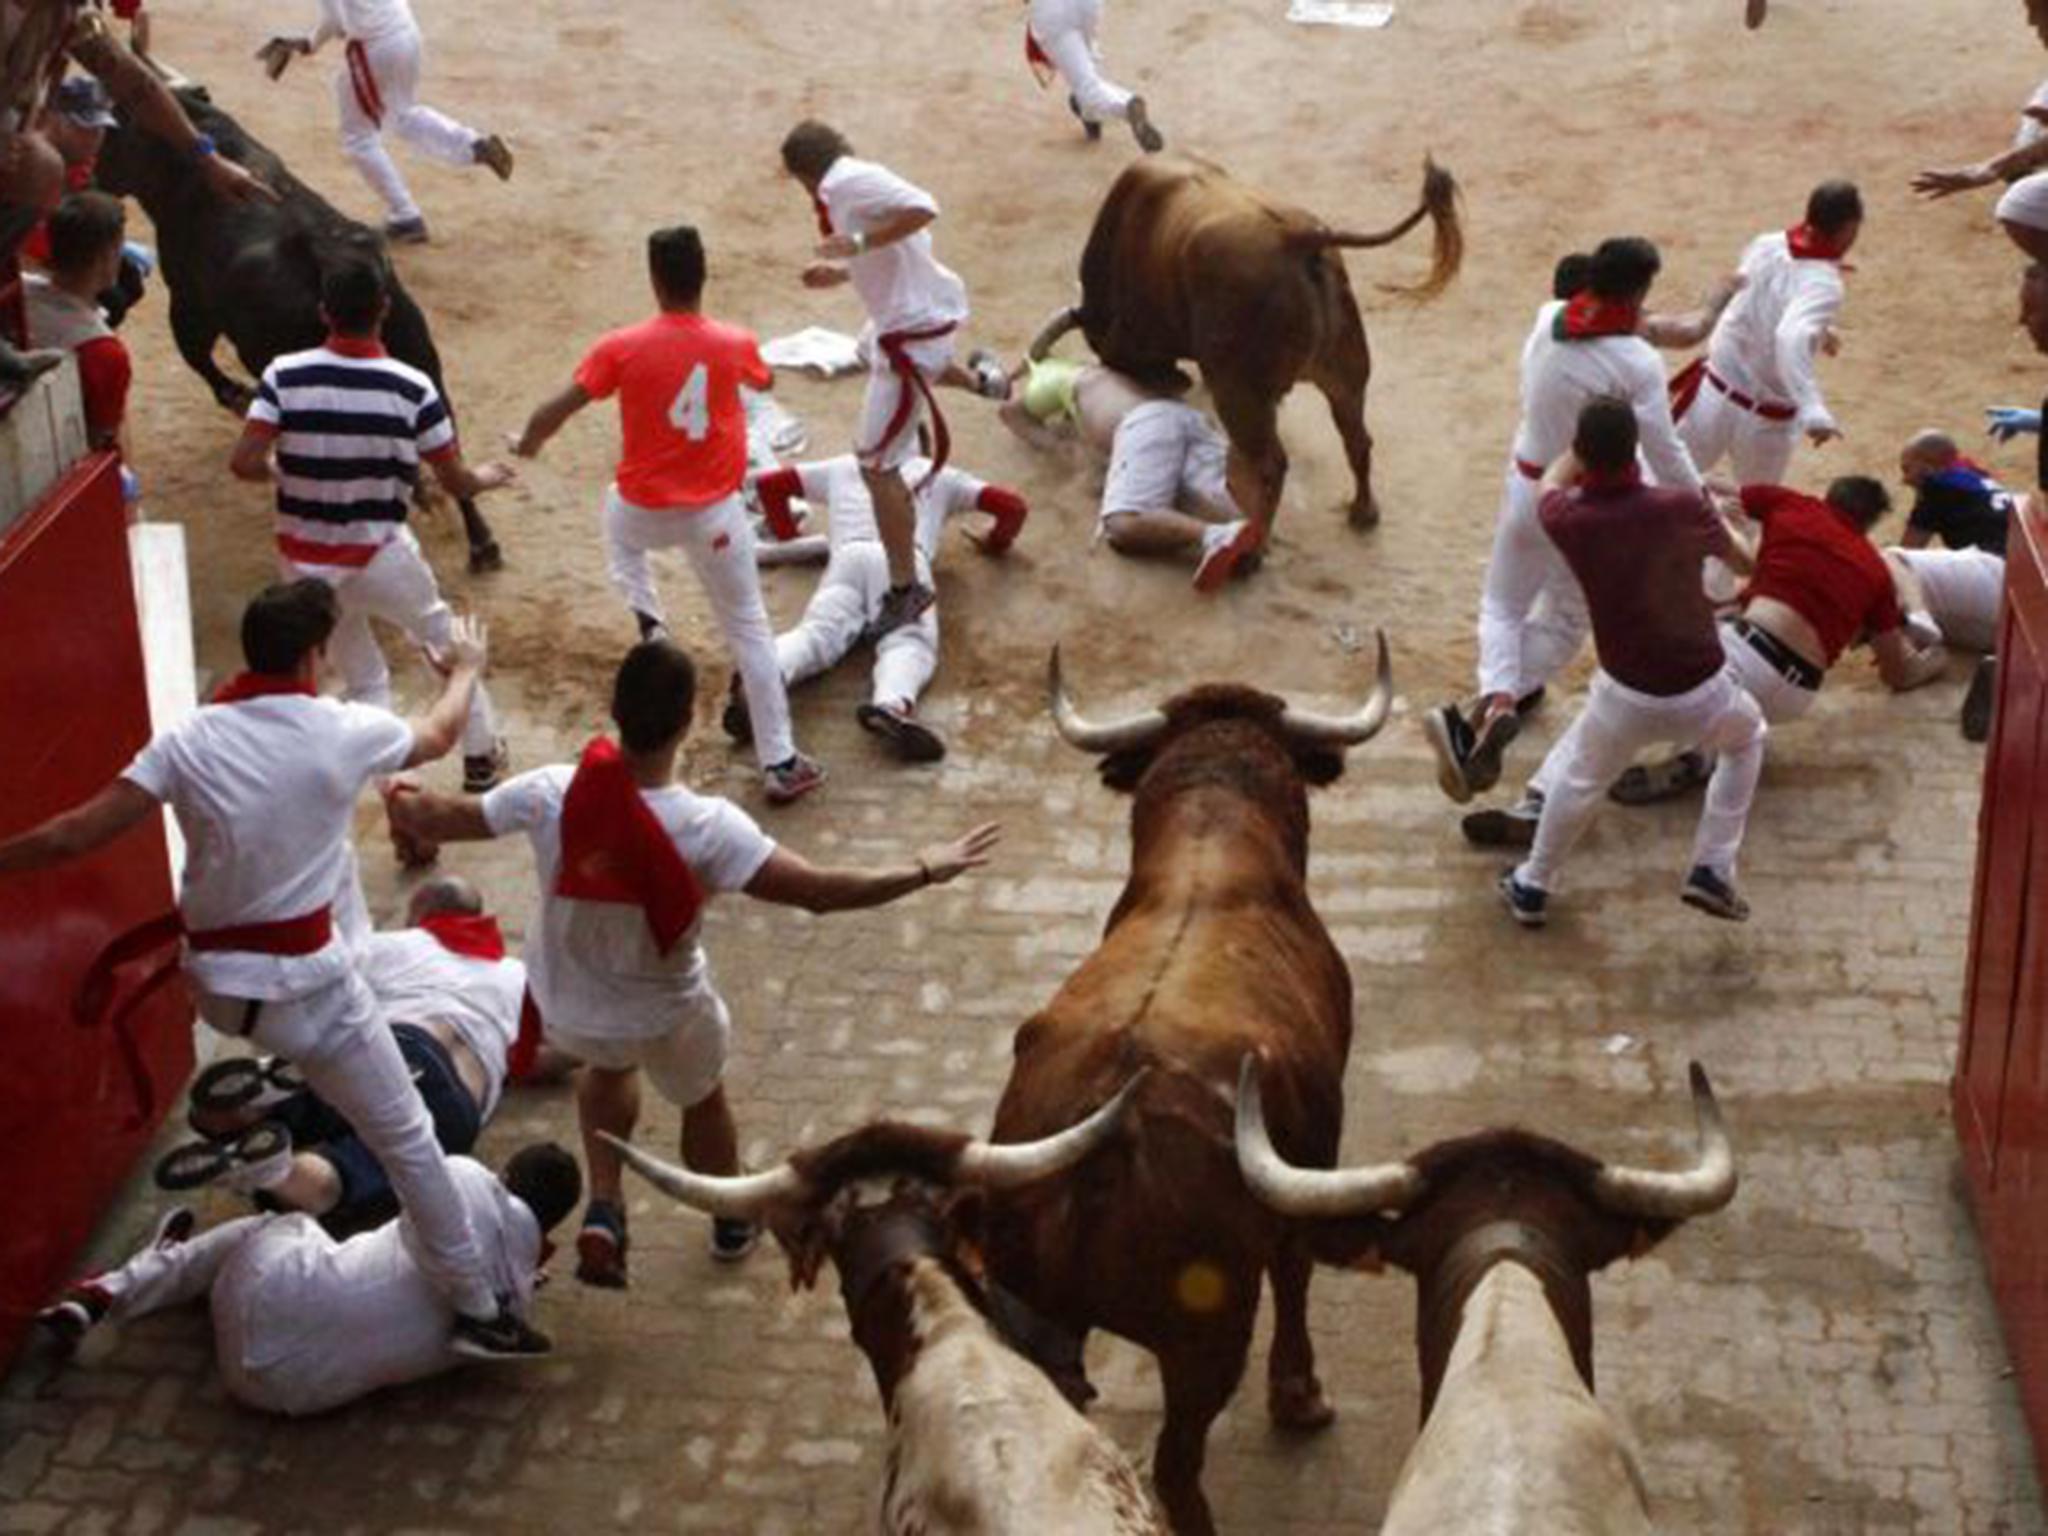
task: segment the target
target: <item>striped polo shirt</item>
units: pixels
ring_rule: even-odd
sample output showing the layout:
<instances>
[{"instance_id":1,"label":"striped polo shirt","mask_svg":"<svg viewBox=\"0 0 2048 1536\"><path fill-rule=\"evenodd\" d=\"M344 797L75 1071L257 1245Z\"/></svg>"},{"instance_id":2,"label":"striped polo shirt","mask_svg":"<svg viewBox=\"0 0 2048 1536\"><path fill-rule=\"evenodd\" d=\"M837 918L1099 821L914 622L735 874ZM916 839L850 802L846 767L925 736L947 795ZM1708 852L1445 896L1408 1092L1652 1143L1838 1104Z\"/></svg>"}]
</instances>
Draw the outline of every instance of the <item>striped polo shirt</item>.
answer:
<instances>
[{"instance_id":1,"label":"striped polo shirt","mask_svg":"<svg viewBox=\"0 0 2048 1536\"><path fill-rule=\"evenodd\" d=\"M421 463L456 452L454 424L436 386L419 370L388 356L375 340L332 335L321 347L277 357L265 370L246 420L275 437L277 536L280 553L297 564L355 566L367 564L404 526Z\"/></svg>"}]
</instances>

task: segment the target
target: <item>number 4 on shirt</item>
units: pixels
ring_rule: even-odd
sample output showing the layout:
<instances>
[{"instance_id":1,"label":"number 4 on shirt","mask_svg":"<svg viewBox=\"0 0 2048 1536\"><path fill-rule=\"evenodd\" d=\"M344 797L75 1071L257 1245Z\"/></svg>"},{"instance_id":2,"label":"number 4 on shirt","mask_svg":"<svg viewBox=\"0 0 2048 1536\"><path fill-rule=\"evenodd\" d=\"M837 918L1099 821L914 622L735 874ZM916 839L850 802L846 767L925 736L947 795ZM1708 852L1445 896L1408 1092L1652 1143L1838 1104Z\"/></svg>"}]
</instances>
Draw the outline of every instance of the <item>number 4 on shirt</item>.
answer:
<instances>
[{"instance_id":1,"label":"number 4 on shirt","mask_svg":"<svg viewBox=\"0 0 2048 1536\"><path fill-rule=\"evenodd\" d=\"M704 364L700 362L693 368L672 403L667 414L669 423L693 442L701 443L709 436L710 416L708 393L708 373Z\"/></svg>"}]
</instances>

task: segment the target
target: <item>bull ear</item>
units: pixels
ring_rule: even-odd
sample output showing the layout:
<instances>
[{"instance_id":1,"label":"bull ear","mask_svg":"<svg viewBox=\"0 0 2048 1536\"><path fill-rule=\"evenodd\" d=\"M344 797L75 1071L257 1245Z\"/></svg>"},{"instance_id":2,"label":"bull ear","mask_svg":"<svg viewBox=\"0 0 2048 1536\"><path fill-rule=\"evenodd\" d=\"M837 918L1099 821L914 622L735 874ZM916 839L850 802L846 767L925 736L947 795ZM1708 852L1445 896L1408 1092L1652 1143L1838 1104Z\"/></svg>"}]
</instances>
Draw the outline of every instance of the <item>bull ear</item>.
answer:
<instances>
[{"instance_id":1,"label":"bull ear","mask_svg":"<svg viewBox=\"0 0 2048 1536\"><path fill-rule=\"evenodd\" d=\"M952 1256L978 1284L986 1281L986 1267L983 1250L986 1231L987 1201L985 1193L978 1189L959 1189L950 1196L941 1212L944 1227L950 1238Z\"/></svg>"},{"instance_id":2,"label":"bull ear","mask_svg":"<svg viewBox=\"0 0 2048 1536\"><path fill-rule=\"evenodd\" d=\"M1343 775L1345 766L1344 757L1340 752L1318 747L1301 747L1294 750L1293 757L1297 771L1305 782L1311 786L1322 787L1334 782Z\"/></svg>"},{"instance_id":3,"label":"bull ear","mask_svg":"<svg viewBox=\"0 0 2048 1536\"><path fill-rule=\"evenodd\" d=\"M1148 748L1114 753L1102 759L1099 768L1101 781L1109 789L1121 792L1133 792L1151 764L1153 754Z\"/></svg>"}]
</instances>

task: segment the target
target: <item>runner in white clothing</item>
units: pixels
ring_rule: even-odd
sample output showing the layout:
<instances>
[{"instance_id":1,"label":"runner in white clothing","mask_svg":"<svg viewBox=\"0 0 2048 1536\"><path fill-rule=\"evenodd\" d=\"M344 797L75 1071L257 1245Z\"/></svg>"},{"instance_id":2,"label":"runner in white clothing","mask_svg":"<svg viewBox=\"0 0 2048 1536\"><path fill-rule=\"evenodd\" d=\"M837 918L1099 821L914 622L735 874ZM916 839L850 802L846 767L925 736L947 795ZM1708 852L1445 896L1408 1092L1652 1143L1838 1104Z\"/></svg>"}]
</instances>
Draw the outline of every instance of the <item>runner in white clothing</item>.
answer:
<instances>
[{"instance_id":1,"label":"runner in white clothing","mask_svg":"<svg viewBox=\"0 0 2048 1536\"><path fill-rule=\"evenodd\" d=\"M739 1171L737 1131L721 1082L731 1025L700 944L701 911L711 897L734 892L819 913L882 905L985 864L1000 830L992 823L897 866L875 870L816 866L770 840L743 810L722 798L700 796L675 781L676 760L691 719L697 679L690 657L665 639L651 639L629 651L615 678L610 709L620 740L593 740L576 766L563 764L520 775L482 799L407 792L388 801L393 821L407 835L429 845L525 833L532 845L539 882L539 911L528 932L529 980L550 1042L585 1062L576 1090L592 1195L579 1238L579 1280L610 1288L626 1285L626 1236L618 1154L599 1133L630 1139L639 1111L638 1070L644 1067L662 1095L682 1108L681 1157L699 1172L729 1174ZM750 1222L714 1222L712 1254L727 1261L745 1256L758 1236Z\"/></svg>"},{"instance_id":2,"label":"runner in white clothing","mask_svg":"<svg viewBox=\"0 0 2048 1536\"><path fill-rule=\"evenodd\" d=\"M326 1412L380 1389L438 1375L464 1358L450 1343L451 1311L428 1277L423 1245L410 1215L338 1243L309 1216L298 1214L241 1217L196 1234L193 1211L179 1206L162 1218L152 1242L115 1270L79 1281L37 1319L67 1349L104 1321L123 1323L205 1297L212 1317L217 1366L230 1397L258 1411L297 1416ZM466 1156L449 1161L450 1186L479 1242L485 1271L511 1311L523 1318L531 1306L549 1232L574 1209L582 1188L574 1157L558 1146L536 1143L508 1160L502 1180Z\"/></svg>"},{"instance_id":3,"label":"runner in white clothing","mask_svg":"<svg viewBox=\"0 0 2048 1536\"><path fill-rule=\"evenodd\" d=\"M1030 0L1026 37L1026 59L1043 86L1057 73L1069 90L1068 105L1092 142L1100 139L1103 118L1124 119L1143 152L1156 153L1164 147L1164 137L1150 122L1145 100L1102 76L1100 69L1098 38L1104 0Z\"/></svg>"},{"instance_id":4,"label":"runner in white clothing","mask_svg":"<svg viewBox=\"0 0 2048 1536\"><path fill-rule=\"evenodd\" d=\"M932 195L879 165L855 158L851 144L834 127L808 119L789 132L781 147L782 163L812 199L822 239L801 276L805 286L819 290L851 282L868 313L861 343L870 371L855 448L871 496L891 581L876 627L879 634L912 621L933 601L934 593L916 574L915 510L903 467L918 450L919 420L930 411L934 468L943 468L950 451L950 431L931 391L935 385L951 385L1002 399L1009 387L999 365L977 354L965 369L954 362L956 334L968 317L967 292L959 277L935 259L929 228L940 214Z\"/></svg>"},{"instance_id":5,"label":"runner in white clothing","mask_svg":"<svg viewBox=\"0 0 2048 1536\"><path fill-rule=\"evenodd\" d=\"M499 135L480 133L417 101L423 66L423 41L408 0L318 0L318 21L311 34L273 37L257 53L272 80L280 78L294 56L310 55L332 38L345 40L345 67L334 76L343 151L387 208L385 233L395 241L418 244L428 239L426 221L380 136L386 121L401 137L428 157L453 166L486 165L503 181L513 173L513 154Z\"/></svg>"},{"instance_id":6,"label":"runner in white clothing","mask_svg":"<svg viewBox=\"0 0 2048 1536\"><path fill-rule=\"evenodd\" d=\"M1641 457L1654 484L1701 491L1701 479L1672 421L1663 363L1640 331L1644 304L1662 261L1649 241L1628 236L1604 241L1592 255L1587 288L1567 302L1549 302L1540 309L1521 356L1521 412L1480 606L1478 700L1471 718L1453 701L1429 713L1423 725L1439 760L1439 784L1460 804L1498 782L1504 751L1519 729L1518 702L1542 688L1579 653L1591 629L1582 593L1563 557L1537 519L1544 472L1569 449L1582 409L1595 398L1627 400L1637 417Z\"/></svg>"},{"instance_id":7,"label":"runner in white clothing","mask_svg":"<svg viewBox=\"0 0 2048 1536\"><path fill-rule=\"evenodd\" d=\"M2024 106L2010 147L2001 153L1969 166L1922 171L1913 179L1913 189L1935 200L2002 181L2008 183L1995 208L1995 216L2008 237L2034 261L2048 260L2048 81L2041 83Z\"/></svg>"},{"instance_id":8,"label":"runner in white clothing","mask_svg":"<svg viewBox=\"0 0 2048 1536\"><path fill-rule=\"evenodd\" d=\"M126 937L109 951L105 964L183 935L187 975L207 1023L291 1060L321 1097L343 1113L380 1158L419 1232L422 1268L457 1308L459 1346L499 1354L545 1352L546 1346L496 1297L419 1095L335 924L334 911L355 871L348 837L355 804L369 781L445 756L454 745L487 653L482 626L458 619L450 633L448 684L427 717L413 725L374 707L318 697L313 683L338 611L331 588L310 578L264 591L245 610L241 639L250 670L229 681L209 705L149 743L119 778L78 807L0 844L0 876L70 861L102 847L168 803L190 849L177 912Z\"/></svg>"},{"instance_id":9,"label":"runner in white clothing","mask_svg":"<svg viewBox=\"0 0 2048 1536\"><path fill-rule=\"evenodd\" d=\"M866 483L851 455L769 471L753 480L770 531L794 557L825 557L827 564L797 626L776 636L777 657L785 682L792 686L834 668L872 628L888 585L887 568ZM883 634L876 642L871 695L857 710L858 722L911 762L938 761L946 752L942 737L916 717L917 701L938 666L939 614L935 603L912 622ZM1017 492L982 481L951 465L933 475L928 459L913 459L904 471L916 487L918 580L930 586L943 524L955 514L976 511L992 514L996 524L986 535L968 534L985 554L1000 555L1012 545L1029 511ZM828 534L801 537L790 505L797 496L830 510ZM744 741L752 734L742 695L736 690L724 716L727 732Z\"/></svg>"}]
</instances>

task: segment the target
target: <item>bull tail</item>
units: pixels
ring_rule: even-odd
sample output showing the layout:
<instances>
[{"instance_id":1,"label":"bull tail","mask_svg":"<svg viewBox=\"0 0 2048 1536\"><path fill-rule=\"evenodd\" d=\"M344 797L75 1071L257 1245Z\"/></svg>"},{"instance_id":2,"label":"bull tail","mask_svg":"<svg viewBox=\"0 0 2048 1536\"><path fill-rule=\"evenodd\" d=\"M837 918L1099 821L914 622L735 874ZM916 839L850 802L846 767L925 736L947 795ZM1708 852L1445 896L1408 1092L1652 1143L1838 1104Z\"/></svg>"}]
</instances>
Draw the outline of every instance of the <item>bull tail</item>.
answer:
<instances>
[{"instance_id":1,"label":"bull tail","mask_svg":"<svg viewBox=\"0 0 2048 1536\"><path fill-rule=\"evenodd\" d=\"M1397 242L1426 218L1433 226L1434 237L1431 270L1421 282L1407 286L1381 284L1382 290L1420 303L1436 297L1446 288L1461 268L1464 252L1464 233L1458 209L1459 188L1452 174L1427 157L1421 199L1417 207L1396 224L1374 234L1321 229L1304 237L1313 249L1373 248Z\"/></svg>"}]
</instances>

